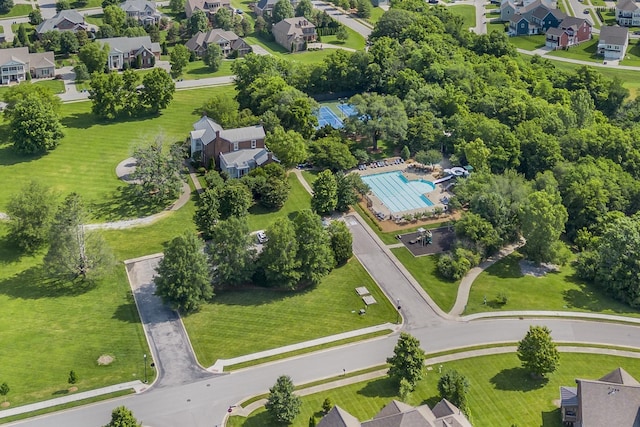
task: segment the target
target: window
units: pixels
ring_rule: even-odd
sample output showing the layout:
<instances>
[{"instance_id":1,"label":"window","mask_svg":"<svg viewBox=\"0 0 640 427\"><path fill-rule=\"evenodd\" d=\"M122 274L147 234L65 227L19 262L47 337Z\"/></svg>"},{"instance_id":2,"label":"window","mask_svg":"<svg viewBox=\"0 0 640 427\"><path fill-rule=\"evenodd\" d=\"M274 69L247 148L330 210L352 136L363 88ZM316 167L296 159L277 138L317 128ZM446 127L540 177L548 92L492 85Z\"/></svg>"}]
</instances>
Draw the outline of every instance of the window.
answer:
<instances>
[{"instance_id":1,"label":"window","mask_svg":"<svg viewBox=\"0 0 640 427\"><path fill-rule=\"evenodd\" d=\"M233 142L233 151L238 151L239 148L238 143L239 142Z\"/></svg>"},{"instance_id":2,"label":"window","mask_svg":"<svg viewBox=\"0 0 640 427\"><path fill-rule=\"evenodd\" d=\"M254 148L256 148L256 140L254 139L255 140L251 140L251 146L252 150Z\"/></svg>"}]
</instances>

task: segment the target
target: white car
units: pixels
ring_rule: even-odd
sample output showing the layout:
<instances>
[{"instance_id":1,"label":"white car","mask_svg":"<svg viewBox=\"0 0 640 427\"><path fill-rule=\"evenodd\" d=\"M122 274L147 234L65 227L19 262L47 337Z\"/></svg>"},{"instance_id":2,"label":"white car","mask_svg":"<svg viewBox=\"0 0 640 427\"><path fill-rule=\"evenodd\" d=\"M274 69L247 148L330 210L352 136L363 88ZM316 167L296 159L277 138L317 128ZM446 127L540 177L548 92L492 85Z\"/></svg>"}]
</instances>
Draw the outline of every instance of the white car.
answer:
<instances>
[{"instance_id":1,"label":"white car","mask_svg":"<svg viewBox=\"0 0 640 427\"><path fill-rule=\"evenodd\" d=\"M258 241L258 242L262 244L267 242L268 240L268 238L265 232L264 231L260 231L256 233Z\"/></svg>"}]
</instances>

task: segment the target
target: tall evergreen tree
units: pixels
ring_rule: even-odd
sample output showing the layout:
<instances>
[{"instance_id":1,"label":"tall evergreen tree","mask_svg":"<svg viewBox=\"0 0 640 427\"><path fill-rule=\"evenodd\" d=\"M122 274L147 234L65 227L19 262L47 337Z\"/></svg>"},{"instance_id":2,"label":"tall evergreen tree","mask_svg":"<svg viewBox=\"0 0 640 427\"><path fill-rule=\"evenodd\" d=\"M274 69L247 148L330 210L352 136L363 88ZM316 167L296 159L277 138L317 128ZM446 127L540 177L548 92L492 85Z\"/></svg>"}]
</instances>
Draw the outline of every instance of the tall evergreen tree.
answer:
<instances>
[{"instance_id":1,"label":"tall evergreen tree","mask_svg":"<svg viewBox=\"0 0 640 427\"><path fill-rule=\"evenodd\" d=\"M303 210L298 213L294 220L294 224L296 232L296 239L298 242L298 249L297 258L300 264L301 279L305 282L315 285L334 268L335 263L329 237L327 231L323 228L321 218L310 210Z\"/></svg>"},{"instance_id":2,"label":"tall evergreen tree","mask_svg":"<svg viewBox=\"0 0 640 427\"><path fill-rule=\"evenodd\" d=\"M386 360L391 365L387 374L399 385L403 379L408 383L410 390L414 389L418 381L422 379L424 375L424 369L425 353L420 347L420 342L414 337L406 333L402 332L394 349L394 355Z\"/></svg>"}]
</instances>

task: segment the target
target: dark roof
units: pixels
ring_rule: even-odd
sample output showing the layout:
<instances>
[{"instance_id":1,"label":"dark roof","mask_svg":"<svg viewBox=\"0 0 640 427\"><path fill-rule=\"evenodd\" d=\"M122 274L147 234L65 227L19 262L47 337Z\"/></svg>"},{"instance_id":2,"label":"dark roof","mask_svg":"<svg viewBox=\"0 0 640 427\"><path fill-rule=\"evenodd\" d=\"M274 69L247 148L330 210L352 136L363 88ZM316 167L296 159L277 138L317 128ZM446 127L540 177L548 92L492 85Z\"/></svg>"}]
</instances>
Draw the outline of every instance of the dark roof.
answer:
<instances>
[{"instance_id":1,"label":"dark roof","mask_svg":"<svg viewBox=\"0 0 640 427\"><path fill-rule=\"evenodd\" d=\"M583 23L587 23L590 27L592 25L586 19L574 17L572 16L566 16L568 17L564 18L560 24L560 27L566 29L570 28L574 28L576 29L580 27Z\"/></svg>"},{"instance_id":2,"label":"dark roof","mask_svg":"<svg viewBox=\"0 0 640 427\"><path fill-rule=\"evenodd\" d=\"M525 21L526 19L526 18L520 14L514 14L510 19L511 22L517 23L524 19ZM528 20L527 21L528 23Z\"/></svg>"},{"instance_id":3,"label":"dark roof","mask_svg":"<svg viewBox=\"0 0 640 427\"><path fill-rule=\"evenodd\" d=\"M623 368L619 367L612 371L606 375L599 379L599 381L604 382L634 386L640 386L640 383L627 372Z\"/></svg>"},{"instance_id":4,"label":"dark roof","mask_svg":"<svg viewBox=\"0 0 640 427\"><path fill-rule=\"evenodd\" d=\"M565 31L559 28L555 28L551 27L546 32L547 35L558 36L558 37L563 35Z\"/></svg>"},{"instance_id":5,"label":"dark roof","mask_svg":"<svg viewBox=\"0 0 640 427\"><path fill-rule=\"evenodd\" d=\"M628 30L625 28L617 26L602 26L600 29L600 37L599 41L601 45L602 44L623 45L627 43L628 39Z\"/></svg>"},{"instance_id":6,"label":"dark roof","mask_svg":"<svg viewBox=\"0 0 640 427\"><path fill-rule=\"evenodd\" d=\"M346 411L341 408L336 404L322 419L317 425L317 427L360 427L361 425L360 421Z\"/></svg>"}]
</instances>

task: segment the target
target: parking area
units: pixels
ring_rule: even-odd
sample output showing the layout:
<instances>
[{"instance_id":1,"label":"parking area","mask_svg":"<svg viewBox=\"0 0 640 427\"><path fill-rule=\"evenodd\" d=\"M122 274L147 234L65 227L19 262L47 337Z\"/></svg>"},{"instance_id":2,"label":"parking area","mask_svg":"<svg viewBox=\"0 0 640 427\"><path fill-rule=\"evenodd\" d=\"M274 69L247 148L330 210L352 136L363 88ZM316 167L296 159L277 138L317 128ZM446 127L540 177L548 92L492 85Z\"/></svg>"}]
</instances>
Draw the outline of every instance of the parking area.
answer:
<instances>
[{"instance_id":1,"label":"parking area","mask_svg":"<svg viewBox=\"0 0 640 427\"><path fill-rule=\"evenodd\" d=\"M455 238L455 233L452 227L444 227L430 230L432 235L431 239L431 243L423 245L419 238L421 233L416 232L399 235L399 241L403 243L406 248L415 256L431 255L450 251Z\"/></svg>"}]
</instances>

